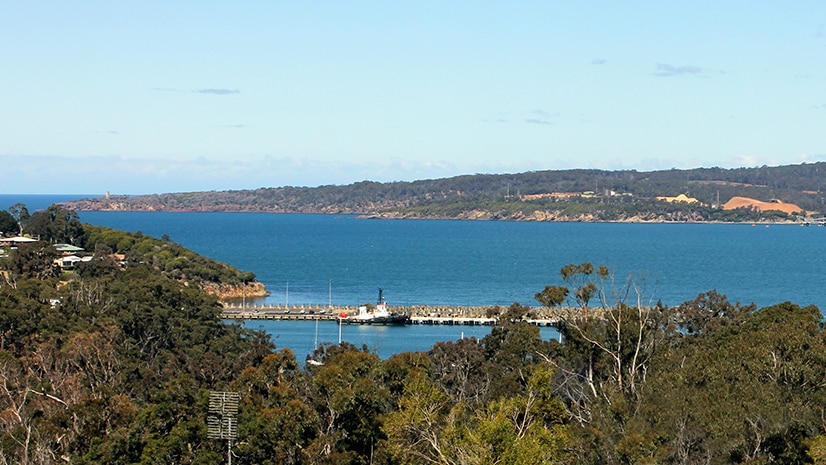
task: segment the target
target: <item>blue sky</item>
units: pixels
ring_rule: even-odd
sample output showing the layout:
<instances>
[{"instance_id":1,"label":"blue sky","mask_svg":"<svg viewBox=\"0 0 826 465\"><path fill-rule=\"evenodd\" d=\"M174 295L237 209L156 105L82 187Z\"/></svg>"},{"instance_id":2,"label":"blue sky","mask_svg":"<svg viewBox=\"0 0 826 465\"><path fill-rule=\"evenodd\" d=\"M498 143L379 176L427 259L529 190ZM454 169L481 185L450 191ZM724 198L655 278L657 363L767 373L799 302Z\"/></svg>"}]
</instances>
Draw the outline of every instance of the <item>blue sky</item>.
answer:
<instances>
[{"instance_id":1,"label":"blue sky","mask_svg":"<svg viewBox=\"0 0 826 465\"><path fill-rule=\"evenodd\" d=\"M566 2L386 2L167 2L44 1L40 2L3 2L0 24L0 193L149 193L346 184L363 180L404 181L477 173L509 173L535 170L581 168L652 170L678 168L779 165L826 160L826 1Z\"/></svg>"}]
</instances>

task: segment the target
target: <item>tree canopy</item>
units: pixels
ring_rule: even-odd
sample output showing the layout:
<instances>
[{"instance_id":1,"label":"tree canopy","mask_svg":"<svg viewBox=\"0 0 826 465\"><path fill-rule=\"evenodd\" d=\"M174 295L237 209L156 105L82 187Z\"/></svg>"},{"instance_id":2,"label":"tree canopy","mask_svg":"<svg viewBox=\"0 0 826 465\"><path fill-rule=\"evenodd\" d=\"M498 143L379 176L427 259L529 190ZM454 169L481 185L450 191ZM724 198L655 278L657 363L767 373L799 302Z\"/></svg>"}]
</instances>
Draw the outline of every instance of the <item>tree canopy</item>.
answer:
<instances>
[{"instance_id":1,"label":"tree canopy","mask_svg":"<svg viewBox=\"0 0 826 465\"><path fill-rule=\"evenodd\" d=\"M675 169L646 172L631 170L608 171L583 169L536 171L512 174L476 174L440 179L384 183L365 181L343 186L335 185L312 187L268 187L251 190L170 193L153 195L108 197L71 202L72 208L84 210L130 210L275 212L372 214L393 217L495 219L547 221L654 221L680 222L713 221L725 222L788 221L794 217L777 210L763 211L747 208L724 210L719 207L736 195L768 202L777 201L794 204L808 212L826 212L824 196L826 162L785 166L726 169L721 168ZM657 197L673 197L679 194L688 194L700 202L694 203L661 201Z\"/></svg>"},{"instance_id":2,"label":"tree canopy","mask_svg":"<svg viewBox=\"0 0 826 465\"><path fill-rule=\"evenodd\" d=\"M176 278L162 263L166 243L83 225L79 237L98 251L94 260L70 273L44 269L55 249L43 241L12 250L0 263L0 464L155 464L222 464L226 457L226 444L208 437L209 392L216 390L239 392L238 437L232 449L235 464L626 464L649 463L695 464L826 463L826 432L823 421L826 402L826 338L819 309L786 302L763 308L732 303L713 290L675 307L643 305L638 283L612 276L610 270L587 262L565 266L559 274L564 285L550 285L536 299L552 307L569 298L557 327L563 341L542 339L538 328L525 321L531 310L517 302L498 313L498 320L486 337L436 343L428 352L397 354L384 361L365 346L322 344L312 356L319 363L302 365L291 350L277 347L266 334L221 320L217 298ZM114 250L136 254L124 267L102 259Z\"/></svg>"}]
</instances>

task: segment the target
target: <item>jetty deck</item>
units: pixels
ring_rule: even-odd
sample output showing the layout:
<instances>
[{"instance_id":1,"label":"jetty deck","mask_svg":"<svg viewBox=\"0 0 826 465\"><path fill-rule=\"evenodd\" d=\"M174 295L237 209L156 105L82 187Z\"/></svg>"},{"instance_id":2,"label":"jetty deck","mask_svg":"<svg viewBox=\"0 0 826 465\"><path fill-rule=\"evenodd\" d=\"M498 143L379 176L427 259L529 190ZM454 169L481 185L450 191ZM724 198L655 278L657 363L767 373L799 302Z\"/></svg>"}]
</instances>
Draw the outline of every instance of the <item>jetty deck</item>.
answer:
<instances>
[{"instance_id":1,"label":"jetty deck","mask_svg":"<svg viewBox=\"0 0 826 465\"><path fill-rule=\"evenodd\" d=\"M358 311L357 307L351 306L309 305L304 304L290 305L251 305L225 304L221 315L222 319L250 320L323 321L337 321L339 313L354 314ZM414 306L388 306L391 312L410 315L412 324L427 325L450 325L487 326L494 325L497 320L496 316L506 309L501 306L479 306L418 305ZM532 308L528 323L540 326L555 326L558 320L545 308Z\"/></svg>"}]
</instances>

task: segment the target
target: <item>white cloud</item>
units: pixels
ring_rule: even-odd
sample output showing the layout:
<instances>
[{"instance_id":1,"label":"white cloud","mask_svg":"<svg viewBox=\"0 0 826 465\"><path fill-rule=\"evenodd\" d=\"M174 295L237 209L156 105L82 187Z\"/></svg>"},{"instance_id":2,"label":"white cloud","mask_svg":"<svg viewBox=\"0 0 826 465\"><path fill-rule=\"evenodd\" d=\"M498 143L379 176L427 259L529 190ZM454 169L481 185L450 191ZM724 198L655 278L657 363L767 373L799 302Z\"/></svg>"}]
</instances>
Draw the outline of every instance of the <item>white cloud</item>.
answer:
<instances>
[{"instance_id":1,"label":"white cloud","mask_svg":"<svg viewBox=\"0 0 826 465\"><path fill-rule=\"evenodd\" d=\"M656 71L652 74L659 77L671 77L689 75L697 76L704 75L705 71L703 68L691 65L683 65L677 66L661 63L656 63Z\"/></svg>"},{"instance_id":2,"label":"white cloud","mask_svg":"<svg viewBox=\"0 0 826 465\"><path fill-rule=\"evenodd\" d=\"M590 160L543 160L515 158L506 162L482 159L462 164L444 160L429 160L415 161L399 158L362 161L322 161L296 157L267 156L236 159L232 161L217 161L203 157L187 159L129 158L118 156L73 157L0 155L0 194L69 194L100 195L108 191L113 194L143 194L177 192L254 189L261 187L343 185L365 180L385 182L443 178L476 173L498 174L545 170L559 170L581 168L648 171L674 168L683 169L716 166L731 168L783 164L777 160L750 155L731 156L723 160L677 159L660 158L640 160L633 165L619 157ZM796 163L817 161L817 157L801 154Z\"/></svg>"},{"instance_id":3,"label":"white cloud","mask_svg":"<svg viewBox=\"0 0 826 465\"><path fill-rule=\"evenodd\" d=\"M242 189L287 186L313 186L329 184L347 184L363 180L372 180L382 182L453 176L466 173L450 162L434 161L413 161L398 159L356 162L342 161L319 161L302 158L269 156L249 158L238 158L233 161L218 161L202 157L193 159L127 158L119 156L89 157L79 158L48 156L0 155L0 165L6 168L0 172L1 193L90 194L108 192L122 194L140 194L174 192Z\"/></svg>"},{"instance_id":4,"label":"white cloud","mask_svg":"<svg viewBox=\"0 0 826 465\"><path fill-rule=\"evenodd\" d=\"M203 94L224 95L239 94L240 90L236 89L216 88L204 88L200 89L196 89L192 92Z\"/></svg>"},{"instance_id":5,"label":"white cloud","mask_svg":"<svg viewBox=\"0 0 826 465\"><path fill-rule=\"evenodd\" d=\"M552 125L553 123L547 120L538 118L529 118L525 120L526 123L533 124Z\"/></svg>"}]
</instances>

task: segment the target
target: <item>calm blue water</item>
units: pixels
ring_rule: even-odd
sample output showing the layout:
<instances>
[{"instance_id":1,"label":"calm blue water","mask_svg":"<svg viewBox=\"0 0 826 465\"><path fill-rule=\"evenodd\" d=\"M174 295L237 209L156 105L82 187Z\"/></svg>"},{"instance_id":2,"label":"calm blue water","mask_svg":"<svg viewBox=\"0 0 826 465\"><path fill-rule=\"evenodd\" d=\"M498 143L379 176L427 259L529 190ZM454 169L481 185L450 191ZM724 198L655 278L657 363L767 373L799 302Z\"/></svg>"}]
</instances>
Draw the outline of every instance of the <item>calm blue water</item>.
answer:
<instances>
[{"instance_id":1,"label":"calm blue water","mask_svg":"<svg viewBox=\"0 0 826 465\"><path fill-rule=\"evenodd\" d=\"M715 289L732 300L764 306L788 300L804 305L813 304L826 308L824 285L826 266L826 227L684 224L532 223L476 221L369 220L348 216L230 213L164 213L82 212L82 221L158 236L166 234L174 241L207 256L255 273L271 292L268 302L355 305L376 299L377 288L382 286L391 305L432 304L483 305L536 304L532 296L549 284L561 284L559 269L566 264L587 261L610 266L619 281L631 275L641 288L644 301L676 305L696 297L698 293Z\"/></svg>"},{"instance_id":2,"label":"calm blue water","mask_svg":"<svg viewBox=\"0 0 826 465\"><path fill-rule=\"evenodd\" d=\"M712 289L727 295L732 302L755 303L761 307L789 300L801 305L814 304L826 309L826 228L811 227L691 224L619 224L491 222L477 221L367 220L351 216L238 213L164 213L86 212L79 214L84 222L161 237L164 233L174 241L201 254L255 273L272 293L264 302L355 305L377 299L377 287L383 287L390 305L432 304L483 305L536 304L532 296L549 284L561 284L559 269L566 264L587 261L610 266L619 282L631 275L640 287L644 303L662 302L674 306ZM365 329L368 333L356 343L383 350L402 330L414 335L399 339L411 347L421 339L427 349L439 338L458 339L459 332L419 336L422 327ZM303 355L311 343L314 327L264 327L284 342L290 333L301 333L287 345ZM16 204L18 197L0 195L0 206ZM433 328L461 332L464 328Z\"/></svg>"},{"instance_id":3,"label":"calm blue water","mask_svg":"<svg viewBox=\"0 0 826 465\"><path fill-rule=\"evenodd\" d=\"M87 198L95 197L95 195L69 194L60 195L48 194L0 194L0 210L7 210L12 206L18 203L26 204L27 210L31 213L40 210L44 210L55 203L61 202L65 202Z\"/></svg>"},{"instance_id":4,"label":"calm blue water","mask_svg":"<svg viewBox=\"0 0 826 465\"><path fill-rule=\"evenodd\" d=\"M455 341L461 338L475 337L481 339L490 332L490 327L476 326L448 326L412 325L400 327L344 325L341 328L341 341L352 343L358 347L367 346L369 350L377 352L380 357L385 359L396 353L411 351L428 351L437 341ZM316 323L312 321L292 321L252 320L244 323L248 328L265 330L272 335L273 341L278 348L288 347L296 354L297 359L302 360L313 351L316 343L337 343L339 339L339 327L335 321L320 321L317 326L318 332L316 337ZM553 328L543 327L539 330L544 340L558 338L558 334Z\"/></svg>"}]
</instances>

